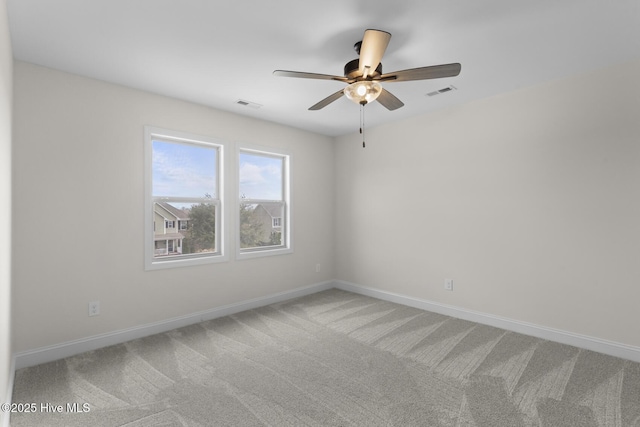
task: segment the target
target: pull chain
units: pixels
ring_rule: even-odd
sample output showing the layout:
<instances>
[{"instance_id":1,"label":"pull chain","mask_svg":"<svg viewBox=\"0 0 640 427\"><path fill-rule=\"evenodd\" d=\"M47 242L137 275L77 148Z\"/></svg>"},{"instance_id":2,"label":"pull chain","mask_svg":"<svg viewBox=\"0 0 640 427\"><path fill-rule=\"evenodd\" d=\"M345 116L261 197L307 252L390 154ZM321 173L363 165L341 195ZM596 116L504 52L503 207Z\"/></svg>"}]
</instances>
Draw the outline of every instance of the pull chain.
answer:
<instances>
[{"instance_id":1,"label":"pull chain","mask_svg":"<svg viewBox=\"0 0 640 427\"><path fill-rule=\"evenodd\" d=\"M362 136L362 145L364 149L365 147L365 138L364 131L365 127L364 118L364 107L366 102L364 102L360 104L360 133Z\"/></svg>"}]
</instances>

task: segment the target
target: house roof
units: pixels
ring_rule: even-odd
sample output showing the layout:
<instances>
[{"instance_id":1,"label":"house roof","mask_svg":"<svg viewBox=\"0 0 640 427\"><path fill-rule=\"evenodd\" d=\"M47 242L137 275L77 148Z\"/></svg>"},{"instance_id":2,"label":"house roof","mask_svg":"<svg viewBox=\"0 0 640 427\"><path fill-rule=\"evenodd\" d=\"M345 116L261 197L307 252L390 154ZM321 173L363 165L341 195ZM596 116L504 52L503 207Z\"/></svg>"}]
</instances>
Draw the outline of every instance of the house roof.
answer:
<instances>
[{"instance_id":1,"label":"house roof","mask_svg":"<svg viewBox=\"0 0 640 427\"><path fill-rule=\"evenodd\" d=\"M257 209L257 206L262 206L267 213L273 218L283 217L282 207L283 207L282 203L278 202L261 202L263 203L259 203L256 207Z\"/></svg>"},{"instance_id":2,"label":"house roof","mask_svg":"<svg viewBox=\"0 0 640 427\"><path fill-rule=\"evenodd\" d=\"M166 202L156 202L157 205L159 205L168 212L179 220L189 220L189 213L181 209L179 209Z\"/></svg>"}]
</instances>

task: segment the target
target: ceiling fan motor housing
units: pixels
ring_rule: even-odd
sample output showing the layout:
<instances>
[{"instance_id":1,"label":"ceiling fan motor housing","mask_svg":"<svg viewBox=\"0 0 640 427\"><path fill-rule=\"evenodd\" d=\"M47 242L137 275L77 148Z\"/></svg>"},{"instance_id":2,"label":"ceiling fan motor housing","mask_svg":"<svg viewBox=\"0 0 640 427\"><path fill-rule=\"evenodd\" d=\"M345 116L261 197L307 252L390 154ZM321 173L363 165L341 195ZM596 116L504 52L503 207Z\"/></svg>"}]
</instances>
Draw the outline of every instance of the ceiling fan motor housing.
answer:
<instances>
[{"instance_id":1,"label":"ceiling fan motor housing","mask_svg":"<svg viewBox=\"0 0 640 427\"><path fill-rule=\"evenodd\" d=\"M344 76L350 79L356 79L362 76L359 70L359 57L347 63L344 67ZM378 77L382 74L382 63L379 63L375 71L369 73L366 79L370 79Z\"/></svg>"}]
</instances>

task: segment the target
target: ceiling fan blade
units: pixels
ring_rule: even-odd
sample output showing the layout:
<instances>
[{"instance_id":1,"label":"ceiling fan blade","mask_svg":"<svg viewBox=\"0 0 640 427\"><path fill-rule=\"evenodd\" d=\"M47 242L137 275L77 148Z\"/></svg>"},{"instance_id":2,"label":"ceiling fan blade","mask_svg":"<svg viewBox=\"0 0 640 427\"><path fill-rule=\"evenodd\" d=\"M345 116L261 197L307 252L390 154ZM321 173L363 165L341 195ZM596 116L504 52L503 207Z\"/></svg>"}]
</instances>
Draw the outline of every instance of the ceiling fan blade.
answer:
<instances>
[{"instance_id":1,"label":"ceiling fan blade","mask_svg":"<svg viewBox=\"0 0 640 427\"><path fill-rule=\"evenodd\" d=\"M340 90L322 100L309 108L309 110L319 110L323 108L331 103L335 101L344 95L344 90Z\"/></svg>"},{"instance_id":2,"label":"ceiling fan blade","mask_svg":"<svg viewBox=\"0 0 640 427\"><path fill-rule=\"evenodd\" d=\"M373 29L369 29L365 31L360 49L359 64L359 72L365 77L375 71L381 61L390 40L391 34L387 32Z\"/></svg>"},{"instance_id":3,"label":"ceiling fan blade","mask_svg":"<svg viewBox=\"0 0 640 427\"><path fill-rule=\"evenodd\" d=\"M303 72L292 71L282 70L275 70L273 73L274 75L279 76L299 78L317 79L324 80L332 80L344 82L350 81L346 77L340 76L322 74Z\"/></svg>"},{"instance_id":4,"label":"ceiling fan blade","mask_svg":"<svg viewBox=\"0 0 640 427\"><path fill-rule=\"evenodd\" d=\"M449 64L446 64L434 66L430 66L404 70L384 74L380 76L379 80L388 82L433 79L457 76L461 70L461 64L457 63L453 63Z\"/></svg>"},{"instance_id":5,"label":"ceiling fan blade","mask_svg":"<svg viewBox=\"0 0 640 427\"><path fill-rule=\"evenodd\" d=\"M380 94L376 100L386 108L391 111L395 110L404 106L404 103L388 91L383 88Z\"/></svg>"}]
</instances>

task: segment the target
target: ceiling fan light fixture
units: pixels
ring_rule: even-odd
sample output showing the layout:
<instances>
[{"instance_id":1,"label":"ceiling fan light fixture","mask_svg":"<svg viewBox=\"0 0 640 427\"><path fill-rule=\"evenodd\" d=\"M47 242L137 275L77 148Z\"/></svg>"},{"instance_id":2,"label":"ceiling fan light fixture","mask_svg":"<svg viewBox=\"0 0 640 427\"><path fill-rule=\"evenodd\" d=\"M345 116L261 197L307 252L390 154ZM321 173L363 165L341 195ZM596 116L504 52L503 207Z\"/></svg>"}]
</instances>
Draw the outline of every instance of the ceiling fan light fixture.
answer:
<instances>
[{"instance_id":1,"label":"ceiling fan light fixture","mask_svg":"<svg viewBox=\"0 0 640 427\"><path fill-rule=\"evenodd\" d=\"M357 104L365 104L376 100L382 91L382 86L378 82L369 80L361 80L353 83L345 87L344 92L347 98Z\"/></svg>"}]
</instances>

